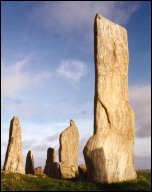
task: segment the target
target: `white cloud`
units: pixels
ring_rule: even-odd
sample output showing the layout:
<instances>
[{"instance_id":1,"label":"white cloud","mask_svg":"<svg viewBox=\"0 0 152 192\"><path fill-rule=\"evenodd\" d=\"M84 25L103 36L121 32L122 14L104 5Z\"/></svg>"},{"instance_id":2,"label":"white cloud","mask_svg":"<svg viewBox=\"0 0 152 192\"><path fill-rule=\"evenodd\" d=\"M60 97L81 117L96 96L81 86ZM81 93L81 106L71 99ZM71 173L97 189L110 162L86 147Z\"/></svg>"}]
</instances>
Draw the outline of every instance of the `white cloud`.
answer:
<instances>
[{"instance_id":1,"label":"white cloud","mask_svg":"<svg viewBox=\"0 0 152 192\"><path fill-rule=\"evenodd\" d=\"M136 136L139 137L150 137L151 133L151 86L150 84L148 85L136 85L132 86L129 88L130 96L130 101L132 105L133 110L135 111L136 129Z\"/></svg>"},{"instance_id":2,"label":"white cloud","mask_svg":"<svg viewBox=\"0 0 152 192\"><path fill-rule=\"evenodd\" d=\"M37 22L40 22L46 29L50 29L52 30L56 25L56 29L59 28L63 30L79 29L80 30L89 26L90 24L92 30L92 26L95 15L97 12L112 20L113 21L123 25L127 23L133 13L139 8L140 4L140 2L127 2L109 1L111 2L103 1L85 1L87 2L81 1L80 2L74 1L70 2L68 1L65 1L61 2L45 2L41 3L41 5L34 8L32 13Z\"/></svg>"},{"instance_id":3,"label":"white cloud","mask_svg":"<svg viewBox=\"0 0 152 192\"><path fill-rule=\"evenodd\" d=\"M86 64L78 60L72 60L69 59L61 61L61 63L59 67L57 69L58 74L66 78L75 81L73 82L77 82L86 74L87 70Z\"/></svg>"},{"instance_id":4,"label":"white cloud","mask_svg":"<svg viewBox=\"0 0 152 192\"><path fill-rule=\"evenodd\" d=\"M46 71L44 71L40 73L31 73L23 68L30 63L30 59L29 58L25 58L16 63L12 65L6 66L4 63L2 66L2 79L1 83L2 91L2 96L9 96L7 97L13 96L23 91L27 88L30 89L40 85L42 81L50 77L50 73Z\"/></svg>"}]
</instances>

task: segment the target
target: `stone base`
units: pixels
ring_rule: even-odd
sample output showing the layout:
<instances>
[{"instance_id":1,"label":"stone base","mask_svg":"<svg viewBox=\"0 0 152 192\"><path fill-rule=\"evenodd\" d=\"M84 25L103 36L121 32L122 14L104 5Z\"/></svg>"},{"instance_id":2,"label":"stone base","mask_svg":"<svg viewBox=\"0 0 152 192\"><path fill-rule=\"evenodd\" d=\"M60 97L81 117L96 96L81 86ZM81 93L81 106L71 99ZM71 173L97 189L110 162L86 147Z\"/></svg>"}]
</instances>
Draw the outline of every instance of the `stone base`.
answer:
<instances>
[{"instance_id":1,"label":"stone base","mask_svg":"<svg viewBox=\"0 0 152 192\"><path fill-rule=\"evenodd\" d=\"M90 138L85 147L83 151L87 168L87 177L89 181L93 181L99 183L109 183L125 181L129 180L136 179L137 176L134 168L133 159L133 139L121 137L121 136L116 134L111 131L110 130L106 138L105 135L100 134L96 134Z\"/></svg>"},{"instance_id":2,"label":"stone base","mask_svg":"<svg viewBox=\"0 0 152 192\"><path fill-rule=\"evenodd\" d=\"M60 178L63 179L71 179L76 177L76 173L75 166L72 166L70 165L66 162L60 162L59 164L59 168Z\"/></svg>"}]
</instances>

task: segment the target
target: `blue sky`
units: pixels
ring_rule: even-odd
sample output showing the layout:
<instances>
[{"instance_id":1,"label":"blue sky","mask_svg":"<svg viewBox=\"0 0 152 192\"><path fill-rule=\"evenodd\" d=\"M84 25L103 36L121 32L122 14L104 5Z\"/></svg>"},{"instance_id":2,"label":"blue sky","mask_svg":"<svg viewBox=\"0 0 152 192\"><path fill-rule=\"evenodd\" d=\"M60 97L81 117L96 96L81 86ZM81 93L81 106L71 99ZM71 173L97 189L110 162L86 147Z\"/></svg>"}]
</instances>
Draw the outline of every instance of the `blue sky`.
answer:
<instances>
[{"instance_id":1,"label":"blue sky","mask_svg":"<svg viewBox=\"0 0 152 192\"><path fill-rule=\"evenodd\" d=\"M135 130L136 134L135 143L135 164L137 169L146 168L150 168L151 150L151 140L150 136L151 130L151 110L150 106L151 102L151 72L150 27L150 17L151 13L150 6L150 2L127 2L121 1L117 2L113 1L109 2L104 1L100 2L48 2L44 1L34 2L2 2L1 6L2 14L2 50L1 63L2 75L1 79L2 99L2 124L1 159L3 164L8 139L9 123L14 114L19 117L22 127L24 158L30 148L33 152L36 166L45 164L47 147L55 147L57 153L58 145L58 136L69 124L70 119L74 119L79 129L80 135L80 162L83 162L82 150L87 140L93 134L93 108L94 86L94 56L93 33L93 24L95 15L97 12L126 28L128 32L129 54L129 86L130 102L132 107L136 114L136 125Z\"/></svg>"}]
</instances>

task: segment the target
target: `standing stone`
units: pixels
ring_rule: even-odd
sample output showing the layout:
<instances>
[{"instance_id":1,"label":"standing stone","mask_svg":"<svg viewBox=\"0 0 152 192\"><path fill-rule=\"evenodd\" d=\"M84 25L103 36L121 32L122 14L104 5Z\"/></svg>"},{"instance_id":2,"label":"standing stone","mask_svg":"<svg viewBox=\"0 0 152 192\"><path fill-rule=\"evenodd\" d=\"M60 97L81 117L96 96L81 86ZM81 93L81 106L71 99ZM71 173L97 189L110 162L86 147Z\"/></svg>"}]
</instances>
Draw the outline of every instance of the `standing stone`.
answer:
<instances>
[{"instance_id":1,"label":"standing stone","mask_svg":"<svg viewBox=\"0 0 152 192\"><path fill-rule=\"evenodd\" d=\"M54 162L53 165L53 178L60 179L61 178L60 169L60 164L58 162Z\"/></svg>"},{"instance_id":2,"label":"standing stone","mask_svg":"<svg viewBox=\"0 0 152 192\"><path fill-rule=\"evenodd\" d=\"M95 18L94 31L94 47L95 65L95 87L94 110L94 134L87 143L83 151L87 168L87 176L89 180L101 183L110 183L134 179L137 177L134 166L134 113L129 105L128 92L128 48L127 31L122 27L97 14Z\"/></svg>"},{"instance_id":3,"label":"standing stone","mask_svg":"<svg viewBox=\"0 0 152 192\"><path fill-rule=\"evenodd\" d=\"M71 179L76 177L76 171L75 166L68 165L70 164L66 162L60 162L59 165L59 174L61 179Z\"/></svg>"},{"instance_id":4,"label":"standing stone","mask_svg":"<svg viewBox=\"0 0 152 192\"><path fill-rule=\"evenodd\" d=\"M27 154L26 161L25 173L28 174L34 174L34 159L32 154L30 150Z\"/></svg>"},{"instance_id":5,"label":"standing stone","mask_svg":"<svg viewBox=\"0 0 152 192\"><path fill-rule=\"evenodd\" d=\"M34 170L34 174L37 175L44 175L43 171L44 173L44 171L42 167L36 167Z\"/></svg>"},{"instance_id":6,"label":"standing stone","mask_svg":"<svg viewBox=\"0 0 152 192\"><path fill-rule=\"evenodd\" d=\"M87 176L87 168L85 164L81 164L78 166L79 176L82 178L86 178Z\"/></svg>"},{"instance_id":7,"label":"standing stone","mask_svg":"<svg viewBox=\"0 0 152 192\"><path fill-rule=\"evenodd\" d=\"M9 137L7 149L5 157L5 160L3 170L6 171L15 173L19 173L24 174L25 172L25 167L23 159L22 147L21 136L21 127L19 122L19 118L14 116L10 123Z\"/></svg>"},{"instance_id":8,"label":"standing stone","mask_svg":"<svg viewBox=\"0 0 152 192\"><path fill-rule=\"evenodd\" d=\"M54 175L53 171L53 167L56 160L56 156L55 149L54 149L50 147L49 149L48 147L47 153L47 157L46 164L44 170L44 172L47 176L52 177L53 177L53 173Z\"/></svg>"},{"instance_id":9,"label":"standing stone","mask_svg":"<svg viewBox=\"0 0 152 192\"><path fill-rule=\"evenodd\" d=\"M74 121L72 119L70 122L70 126L64 131L63 131L60 136L60 140L59 157L59 161L61 162L65 162L69 164L69 166L74 166L76 171L77 169L78 171L78 151L79 135L78 128L76 126Z\"/></svg>"}]
</instances>

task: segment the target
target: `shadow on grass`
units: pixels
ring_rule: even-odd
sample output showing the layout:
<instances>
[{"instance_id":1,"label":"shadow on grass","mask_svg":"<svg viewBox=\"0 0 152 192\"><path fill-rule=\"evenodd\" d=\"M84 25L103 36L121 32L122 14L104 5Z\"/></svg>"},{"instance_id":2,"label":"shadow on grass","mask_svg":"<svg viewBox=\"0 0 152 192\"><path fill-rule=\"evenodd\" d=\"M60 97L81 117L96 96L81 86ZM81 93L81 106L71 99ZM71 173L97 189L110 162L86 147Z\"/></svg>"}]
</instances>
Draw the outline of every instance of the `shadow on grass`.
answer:
<instances>
[{"instance_id":1,"label":"shadow on grass","mask_svg":"<svg viewBox=\"0 0 152 192\"><path fill-rule=\"evenodd\" d=\"M61 180L53 179L48 177L44 178L40 176L34 177L30 177L27 175L19 175L8 173L10 174L2 174L1 172L1 191L90 191L88 190L95 191L150 191L151 189L151 173L143 172L137 172L138 176L136 180L124 182L109 184L100 184L88 182L85 178L76 177L75 179L67 180Z\"/></svg>"}]
</instances>

